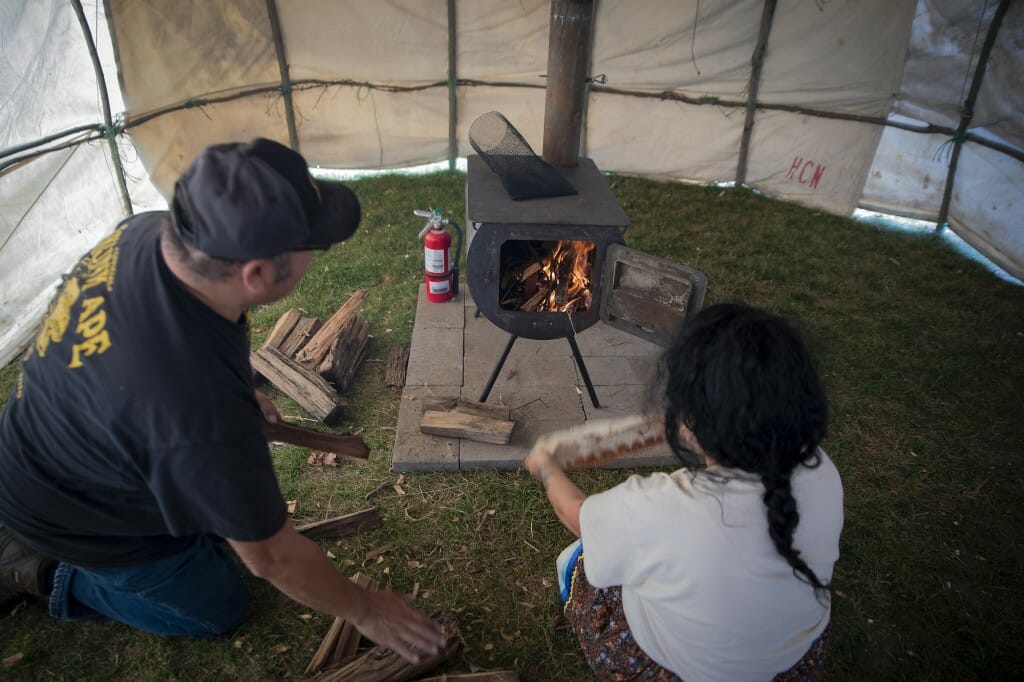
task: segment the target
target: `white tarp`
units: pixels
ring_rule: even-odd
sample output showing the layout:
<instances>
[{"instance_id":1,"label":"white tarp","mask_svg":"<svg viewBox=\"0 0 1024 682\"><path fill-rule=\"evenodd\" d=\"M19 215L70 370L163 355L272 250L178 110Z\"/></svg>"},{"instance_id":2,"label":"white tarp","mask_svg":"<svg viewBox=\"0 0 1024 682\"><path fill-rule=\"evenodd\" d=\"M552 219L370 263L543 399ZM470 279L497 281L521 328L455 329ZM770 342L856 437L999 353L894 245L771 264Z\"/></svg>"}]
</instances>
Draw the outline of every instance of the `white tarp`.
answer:
<instances>
[{"instance_id":1,"label":"white tarp","mask_svg":"<svg viewBox=\"0 0 1024 682\"><path fill-rule=\"evenodd\" d=\"M744 178L763 193L847 216L858 206L935 220L949 173L950 129L956 129L998 1L942 0L778 0L762 64L756 110ZM493 109L504 113L538 153L542 146L550 0L456 0L457 109L450 111L448 0L275 0L290 75L299 148L313 165L360 169L392 168L447 159L449 122L455 113L458 155L471 153L467 130L476 117ZM9 361L32 333L54 284L77 256L123 217L118 182L107 145L100 141L10 166L20 148L81 125L102 125L98 84L72 4L64 0L9 0L0 4L0 92L4 93L0 143L0 365ZM108 0L83 2L116 113L123 111L130 126L119 142L135 210L162 204L153 187L168 196L176 178L199 150L210 143L266 136L288 143L287 108L267 0ZM736 180L754 55L765 0L598 0L590 74L607 78L606 87L644 97L592 89L587 102L583 149L605 171L706 182ZM948 217L950 227L1012 274L1024 278L1024 209L1018 199L1024 163L973 141L962 146ZM969 131L1019 152L1024 145L1024 2L1011 2L993 47ZM878 125L870 120L839 120L843 114L948 129L925 134Z\"/></svg>"}]
</instances>

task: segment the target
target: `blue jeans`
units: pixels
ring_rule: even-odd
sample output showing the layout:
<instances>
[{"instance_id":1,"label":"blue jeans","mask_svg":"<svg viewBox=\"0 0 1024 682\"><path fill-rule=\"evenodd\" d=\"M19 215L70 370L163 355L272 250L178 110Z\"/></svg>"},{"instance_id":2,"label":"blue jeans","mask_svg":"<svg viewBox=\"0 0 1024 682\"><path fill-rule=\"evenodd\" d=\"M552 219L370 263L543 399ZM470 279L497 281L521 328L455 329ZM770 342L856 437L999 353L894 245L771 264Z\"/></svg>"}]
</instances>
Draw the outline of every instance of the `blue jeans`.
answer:
<instances>
[{"instance_id":1,"label":"blue jeans","mask_svg":"<svg viewBox=\"0 0 1024 682\"><path fill-rule=\"evenodd\" d=\"M66 620L74 620L105 617L150 633L167 636L215 637L230 633L240 625L247 609L248 592L233 559L218 544L218 538L203 535L187 550L149 564L120 568L86 569L65 563L60 563L55 573L53 590L49 600L49 615Z\"/></svg>"}]
</instances>

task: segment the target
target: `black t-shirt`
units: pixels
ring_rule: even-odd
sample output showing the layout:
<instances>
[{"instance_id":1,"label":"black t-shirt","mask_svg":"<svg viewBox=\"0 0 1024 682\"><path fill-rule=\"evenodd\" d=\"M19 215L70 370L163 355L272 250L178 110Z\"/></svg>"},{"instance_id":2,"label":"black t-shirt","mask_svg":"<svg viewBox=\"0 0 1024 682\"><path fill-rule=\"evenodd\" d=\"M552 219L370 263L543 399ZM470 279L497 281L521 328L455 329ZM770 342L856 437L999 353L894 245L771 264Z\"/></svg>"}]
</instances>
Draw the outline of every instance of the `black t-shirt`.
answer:
<instances>
[{"instance_id":1,"label":"black t-shirt","mask_svg":"<svg viewBox=\"0 0 1024 682\"><path fill-rule=\"evenodd\" d=\"M264 540L279 530L287 516L264 435L249 362L249 345L245 321L229 322L191 294L166 266L160 251L160 225L169 218L165 211L135 215L80 260L63 284L21 367L20 377L0 419L0 521L41 554L86 567L110 567L146 563L183 550L196 533L210 533L241 541Z\"/></svg>"}]
</instances>

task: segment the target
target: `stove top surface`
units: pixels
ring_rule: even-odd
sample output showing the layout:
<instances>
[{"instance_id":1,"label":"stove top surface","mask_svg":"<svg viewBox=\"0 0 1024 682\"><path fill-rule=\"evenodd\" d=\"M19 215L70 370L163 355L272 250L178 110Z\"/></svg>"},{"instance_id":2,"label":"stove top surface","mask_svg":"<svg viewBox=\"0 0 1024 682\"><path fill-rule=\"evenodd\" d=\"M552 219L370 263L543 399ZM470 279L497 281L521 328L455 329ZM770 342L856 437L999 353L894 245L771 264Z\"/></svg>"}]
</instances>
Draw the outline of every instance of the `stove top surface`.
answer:
<instances>
[{"instance_id":1,"label":"stove top surface","mask_svg":"<svg viewBox=\"0 0 1024 682\"><path fill-rule=\"evenodd\" d=\"M604 177L590 158L581 157L575 167L553 167L577 189L577 195L514 201L508 194L498 178L478 155L470 155L467 160L467 219L476 223L503 223L624 227L629 224L629 219Z\"/></svg>"}]
</instances>

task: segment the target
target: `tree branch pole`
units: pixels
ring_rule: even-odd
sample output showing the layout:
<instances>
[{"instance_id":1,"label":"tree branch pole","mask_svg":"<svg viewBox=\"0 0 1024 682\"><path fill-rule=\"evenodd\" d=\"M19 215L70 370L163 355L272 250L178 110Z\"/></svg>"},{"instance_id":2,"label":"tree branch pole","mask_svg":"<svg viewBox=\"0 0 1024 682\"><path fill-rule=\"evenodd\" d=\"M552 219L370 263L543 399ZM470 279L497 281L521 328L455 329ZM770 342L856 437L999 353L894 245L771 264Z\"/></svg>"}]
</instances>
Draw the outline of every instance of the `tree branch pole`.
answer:
<instances>
[{"instance_id":1,"label":"tree branch pole","mask_svg":"<svg viewBox=\"0 0 1024 682\"><path fill-rule=\"evenodd\" d=\"M80 0L73 0L72 4L85 38L86 44L95 73L103 113L104 127L103 133L108 143L117 178L123 209L126 216L133 216L133 208L127 186L126 179L117 144L117 137L118 131L113 122L106 82L94 40Z\"/></svg>"},{"instance_id":2,"label":"tree branch pole","mask_svg":"<svg viewBox=\"0 0 1024 682\"><path fill-rule=\"evenodd\" d=\"M280 73L281 83L280 90L284 99L286 120L288 129L290 146L294 151L299 151L299 147L292 94L292 86L284 41L277 9L276 0L266 0L267 9Z\"/></svg>"},{"instance_id":3,"label":"tree branch pole","mask_svg":"<svg viewBox=\"0 0 1024 682\"><path fill-rule=\"evenodd\" d=\"M948 224L948 216L959 158L963 143L966 139L966 132L973 117L975 103L980 90L987 64L1001 24L1010 4L1010 0L1002 0L996 9L980 53L970 89L961 109L961 119L957 130L953 136L953 147L942 200L936 223L936 232L942 232Z\"/></svg>"},{"instance_id":4,"label":"tree branch pole","mask_svg":"<svg viewBox=\"0 0 1024 682\"><path fill-rule=\"evenodd\" d=\"M765 0L762 15L758 39L751 58L751 71L748 83L748 96L745 104L746 114L743 128L735 181L738 186L746 183L747 164L749 149L757 106L757 99L764 57L773 22L776 5L776 0Z\"/></svg>"}]
</instances>

